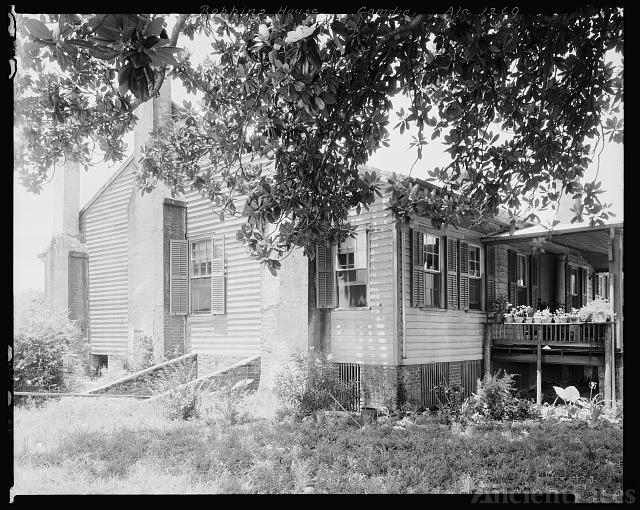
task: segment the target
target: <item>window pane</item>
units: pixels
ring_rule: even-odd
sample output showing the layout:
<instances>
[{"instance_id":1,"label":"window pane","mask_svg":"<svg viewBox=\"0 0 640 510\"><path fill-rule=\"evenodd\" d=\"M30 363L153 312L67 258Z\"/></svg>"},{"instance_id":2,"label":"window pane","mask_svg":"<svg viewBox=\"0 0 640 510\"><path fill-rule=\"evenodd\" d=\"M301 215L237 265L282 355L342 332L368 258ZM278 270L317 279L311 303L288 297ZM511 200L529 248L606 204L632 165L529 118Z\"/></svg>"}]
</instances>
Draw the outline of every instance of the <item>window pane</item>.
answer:
<instances>
[{"instance_id":1,"label":"window pane","mask_svg":"<svg viewBox=\"0 0 640 510\"><path fill-rule=\"evenodd\" d=\"M469 305L470 309L474 309L481 310L481 278L469 278Z\"/></svg>"},{"instance_id":2,"label":"window pane","mask_svg":"<svg viewBox=\"0 0 640 510\"><path fill-rule=\"evenodd\" d=\"M200 278L191 280L191 312L211 312L211 279L209 278Z\"/></svg>"},{"instance_id":3,"label":"window pane","mask_svg":"<svg viewBox=\"0 0 640 510\"><path fill-rule=\"evenodd\" d=\"M440 307L440 274L428 273L424 273L425 285L425 295L424 302L425 306Z\"/></svg>"},{"instance_id":4,"label":"window pane","mask_svg":"<svg viewBox=\"0 0 640 510\"><path fill-rule=\"evenodd\" d=\"M338 307L367 307L366 292L366 270L351 270L349 271L339 271L337 274L338 296Z\"/></svg>"}]
</instances>

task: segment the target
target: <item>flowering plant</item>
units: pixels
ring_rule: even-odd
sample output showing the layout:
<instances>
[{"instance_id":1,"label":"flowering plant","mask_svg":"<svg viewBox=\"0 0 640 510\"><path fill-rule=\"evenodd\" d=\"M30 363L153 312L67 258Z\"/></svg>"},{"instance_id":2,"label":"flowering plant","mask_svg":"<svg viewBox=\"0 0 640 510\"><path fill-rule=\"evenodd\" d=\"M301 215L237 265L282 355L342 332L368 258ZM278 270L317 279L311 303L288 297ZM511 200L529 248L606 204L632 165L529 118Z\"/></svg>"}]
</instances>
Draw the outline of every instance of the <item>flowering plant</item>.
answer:
<instances>
[{"instance_id":1,"label":"flowering plant","mask_svg":"<svg viewBox=\"0 0 640 510\"><path fill-rule=\"evenodd\" d=\"M498 295L493 304L493 311L496 313L507 313L511 307L511 303L508 303L506 296L502 295Z\"/></svg>"},{"instance_id":2,"label":"flowering plant","mask_svg":"<svg viewBox=\"0 0 640 510\"><path fill-rule=\"evenodd\" d=\"M581 322L605 322L613 319L615 315L612 310L611 305L607 299L597 299L588 303L577 312Z\"/></svg>"},{"instance_id":3,"label":"flowering plant","mask_svg":"<svg viewBox=\"0 0 640 510\"><path fill-rule=\"evenodd\" d=\"M550 310L547 306L544 310L540 310L535 312L534 315L535 318L544 318L552 316Z\"/></svg>"},{"instance_id":4,"label":"flowering plant","mask_svg":"<svg viewBox=\"0 0 640 510\"><path fill-rule=\"evenodd\" d=\"M516 317L520 317L533 316L534 309L532 307L525 305L521 305L517 306L512 309L512 314Z\"/></svg>"}]
</instances>

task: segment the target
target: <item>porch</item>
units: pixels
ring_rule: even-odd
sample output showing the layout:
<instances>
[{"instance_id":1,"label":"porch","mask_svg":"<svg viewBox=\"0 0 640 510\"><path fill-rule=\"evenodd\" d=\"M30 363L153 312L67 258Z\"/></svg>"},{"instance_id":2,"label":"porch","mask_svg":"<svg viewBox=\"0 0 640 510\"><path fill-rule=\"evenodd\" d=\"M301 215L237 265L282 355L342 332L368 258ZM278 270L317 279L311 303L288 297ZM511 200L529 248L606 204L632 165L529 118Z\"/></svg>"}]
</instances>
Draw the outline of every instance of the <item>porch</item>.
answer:
<instances>
[{"instance_id":1,"label":"porch","mask_svg":"<svg viewBox=\"0 0 640 510\"><path fill-rule=\"evenodd\" d=\"M535 365L536 381L536 402L542 403L542 365L561 365L565 367L576 365L584 367L597 367L600 391L608 406L615 407L616 383L616 358L621 359L622 349L616 347L616 331L619 325L615 322L603 323L575 323L563 324L509 323L505 324L487 323L486 327L484 360L490 360L485 363L485 372L492 373L492 365L516 363Z\"/></svg>"},{"instance_id":2,"label":"porch","mask_svg":"<svg viewBox=\"0 0 640 510\"><path fill-rule=\"evenodd\" d=\"M609 406L615 407L616 384L622 396L621 358L623 346L622 223L601 226L571 225L558 225L551 232L537 226L485 237L482 242L487 248L488 261L496 260L495 267L487 267L488 287L487 302L501 293L514 305L524 304L540 309L548 306L553 313L557 307L566 310L583 306L595 298L608 297L616 321L601 323L487 323L485 329L485 371L491 371L492 362L498 365L523 363L529 365L528 372L536 374L536 400L541 402L542 365L562 365L565 370L570 366L597 367L601 393Z\"/></svg>"}]
</instances>

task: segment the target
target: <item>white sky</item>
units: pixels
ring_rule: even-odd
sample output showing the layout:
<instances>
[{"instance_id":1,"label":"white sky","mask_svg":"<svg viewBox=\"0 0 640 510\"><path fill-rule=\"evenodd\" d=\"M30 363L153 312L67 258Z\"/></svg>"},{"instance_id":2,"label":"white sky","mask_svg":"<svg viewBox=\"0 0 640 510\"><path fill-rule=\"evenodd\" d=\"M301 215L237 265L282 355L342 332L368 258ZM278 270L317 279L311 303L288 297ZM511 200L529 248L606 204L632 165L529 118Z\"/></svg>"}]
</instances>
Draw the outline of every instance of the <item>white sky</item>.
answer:
<instances>
[{"instance_id":1,"label":"white sky","mask_svg":"<svg viewBox=\"0 0 640 510\"><path fill-rule=\"evenodd\" d=\"M47 246L51 238L53 198L51 188L46 186L39 196L28 192L20 185L14 171L14 195L13 278L14 294L29 289L44 290L44 265L37 257ZM602 202L613 203L612 211L616 214L615 220L623 221L623 195L624 181L622 144L606 144L600 158L599 178L606 192L601 197ZM412 135L417 133L409 131L400 136L399 131L392 129L396 122L393 112L390 117L390 148L383 147L370 158L367 164L384 170L407 174L416 159L415 150L409 149ZM120 166L99 164L80 174L80 208L84 205ZM444 152L444 147L435 140L423 149L423 158L414 165L412 176L426 178L428 169L446 164L449 160L449 154ZM177 45L189 47L193 64L200 61L211 49L210 42L190 41L185 37ZM184 98L193 102L195 96L187 94L179 81L173 80L172 85L172 95L174 100L181 103ZM596 173L597 164L595 160L586 173L584 181L592 180ZM133 145L132 133L127 140L130 149ZM548 215L541 216L544 222Z\"/></svg>"}]
</instances>

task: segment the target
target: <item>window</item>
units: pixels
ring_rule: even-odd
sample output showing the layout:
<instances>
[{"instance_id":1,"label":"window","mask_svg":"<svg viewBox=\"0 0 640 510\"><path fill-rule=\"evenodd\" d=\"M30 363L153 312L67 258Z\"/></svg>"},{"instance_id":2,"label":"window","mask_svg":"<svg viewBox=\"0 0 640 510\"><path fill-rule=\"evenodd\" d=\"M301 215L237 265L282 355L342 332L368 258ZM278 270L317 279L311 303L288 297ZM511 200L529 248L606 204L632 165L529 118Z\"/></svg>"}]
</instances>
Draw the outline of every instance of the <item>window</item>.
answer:
<instances>
[{"instance_id":1,"label":"window","mask_svg":"<svg viewBox=\"0 0 640 510\"><path fill-rule=\"evenodd\" d=\"M469 245L469 266L468 270L469 282L469 309L481 310L482 306L481 299L481 291L482 287L481 282L481 270L480 247L471 245Z\"/></svg>"},{"instance_id":2,"label":"window","mask_svg":"<svg viewBox=\"0 0 640 510\"><path fill-rule=\"evenodd\" d=\"M609 299L609 273L600 273L594 275L593 280L593 299Z\"/></svg>"},{"instance_id":3,"label":"window","mask_svg":"<svg viewBox=\"0 0 640 510\"><path fill-rule=\"evenodd\" d=\"M190 244L190 253L191 257L190 266L191 270L190 281L190 306L191 313L211 313L211 282L213 251L212 241L209 239L204 240L192 241Z\"/></svg>"},{"instance_id":4,"label":"window","mask_svg":"<svg viewBox=\"0 0 640 510\"><path fill-rule=\"evenodd\" d=\"M425 290L424 299L424 307L440 307L441 282L440 248L441 244L440 237L429 234L423 234L423 241L424 265L424 286Z\"/></svg>"},{"instance_id":5,"label":"window","mask_svg":"<svg viewBox=\"0 0 640 510\"><path fill-rule=\"evenodd\" d=\"M367 236L366 231L360 231L357 238L349 237L338 244L337 251L336 271L337 291L337 306L343 308L367 307Z\"/></svg>"},{"instance_id":6,"label":"window","mask_svg":"<svg viewBox=\"0 0 640 510\"><path fill-rule=\"evenodd\" d=\"M524 255L518 254L517 259L517 285L520 287L527 287L528 282L527 281L527 257Z\"/></svg>"},{"instance_id":7,"label":"window","mask_svg":"<svg viewBox=\"0 0 640 510\"><path fill-rule=\"evenodd\" d=\"M574 268L570 269L570 291L571 295L576 296L578 295L578 286L577 284L578 270Z\"/></svg>"}]
</instances>

